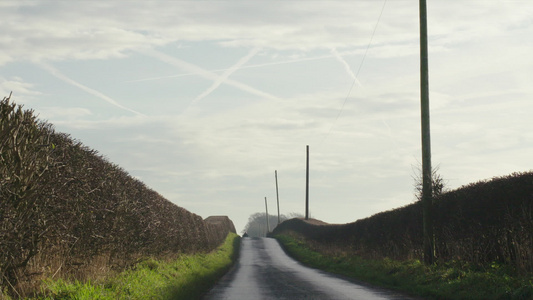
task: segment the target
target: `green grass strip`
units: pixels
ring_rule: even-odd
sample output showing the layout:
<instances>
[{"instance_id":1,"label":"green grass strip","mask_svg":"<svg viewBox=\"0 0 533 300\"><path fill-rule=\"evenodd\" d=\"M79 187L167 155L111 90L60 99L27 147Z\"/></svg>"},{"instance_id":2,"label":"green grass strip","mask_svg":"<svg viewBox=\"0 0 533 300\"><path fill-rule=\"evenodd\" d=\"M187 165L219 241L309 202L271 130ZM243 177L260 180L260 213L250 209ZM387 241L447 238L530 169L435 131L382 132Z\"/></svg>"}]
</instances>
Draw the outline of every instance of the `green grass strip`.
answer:
<instances>
[{"instance_id":1,"label":"green grass strip","mask_svg":"<svg viewBox=\"0 0 533 300\"><path fill-rule=\"evenodd\" d=\"M430 299L533 299L533 277L532 273L521 276L511 276L512 272L499 264L494 264L488 268L481 269L455 262L448 263L432 266L426 266L418 260L404 261L395 261L390 259L374 260L368 260L352 256L346 256L332 257L323 255L310 249L305 241L286 235L275 236L288 254L308 266L357 279L375 285Z\"/></svg>"},{"instance_id":2,"label":"green grass strip","mask_svg":"<svg viewBox=\"0 0 533 300\"><path fill-rule=\"evenodd\" d=\"M70 282L63 280L47 281L43 282L43 295L39 299L55 300L62 299L75 299L79 300L92 299L198 299L215 284L217 280L227 272L237 257L240 244L240 236L230 233L223 244L216 250L206 254L184 255L174 261L168 262L151 259L143 261L130 270L121 273L100 283L88 282Z\"/></svg>"}]
</instances>

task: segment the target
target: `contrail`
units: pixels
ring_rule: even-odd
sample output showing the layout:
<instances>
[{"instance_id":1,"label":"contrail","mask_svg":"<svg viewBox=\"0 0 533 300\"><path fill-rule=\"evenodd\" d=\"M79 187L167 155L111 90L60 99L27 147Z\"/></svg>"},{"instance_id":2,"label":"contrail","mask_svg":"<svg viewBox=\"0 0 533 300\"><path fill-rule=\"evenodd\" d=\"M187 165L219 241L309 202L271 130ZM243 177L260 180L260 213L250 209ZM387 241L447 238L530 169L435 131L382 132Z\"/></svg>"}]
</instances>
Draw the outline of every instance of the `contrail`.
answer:
<instances>
[{"instance_id":1,"label":"contrail","mask_svg":"<svg viewBox=\"0 0 533 300\"><path fill-rule=\"evenodd\" d=\"M360 86L361 86L361 84L357 78L357 77L353 71L351 69L349 65L343 57L339 54L335 48L333 48L332 47L331 52L336 59L344 66L346 71L351 78Z\"/></svg>"},{"instance_id":2,"label":"contrail","mask_svg":"<svg viewBox=\"0 0 533 300\"><path fill-rule=\"evenodd\" d=\"M307 61L320 60L325 59L329 59L333 57L332 55L321 55L323 56L318 56L305 58L295 59L282 61L266 63L250 65L242 66L239 68L242 69L256 68L263 67L277 65L297 63ZM174 78L193 75L196 75L196 73L184 73L180 74L165 76L145 78L133 80L125 81L126 82L137 82L157 80L170 78ZM229 70L226 68L224 69L207 70L209 72L221 72Z\"/></svg>"},{"instance_id":3,"label":"contrail","mask_svg":"<svg viewBox=\"0 0 533 300\"><path fill-rule=\"evenodd\" d=\"M395 149L398 149L398 146L392 134L392 131L389 125L386 121L382 115L381 118L381 119L383 123L387 129L387 134L388 132L389 139L393 145Z\"/></svg>"},{"instance_id":4,"label":"contrail","mask_svg":"<svg viewBox=\"0 0 533 300\"><path fill-rule=\"evenodd\" d=\"M181 74L169 75L165 76L153 77L138 79L123 81L129 83L136 82L151 81L165 79L181 77L183 77L192 75L196 75L193 73L185 73ZM219 70L213 70L216 71L221 71Z\"/></svg>"},{"instance_id":5,"label":"contrail","mask_svg":"<svg viewBox=\"0 0 533 300\"><path fill-rule=\"evenodd\" d=\"M84 91L101 99L115 106L133 113L139 115L143 116L145 115L136 111L126 107L120 104L113 99L106 95L100 92L81 84L70 78L66 76L58 70L48 64L43 62L39 62L38 65L42 68L47 71L54 76L63 81L67 83L77 87Z\"/></svg>"},{"instance_id":6,"label":"contrail","mask_svg":"<svg viewBox=\"0 0 533 300\"><path fill-rule=\"evenodd\" d=\"M223 83L227 80L229 76L240 68L254 56L255 56L260 49L261 48L255 48L250 51L247 55L239 60L236 64L232 66L228 69L220 76L218 77L208 89L201 94L195 98L191 104L207 96L215 90Z\"/></svg>"},{"instance_id":7,"label":"contrail","mask_svg":"<svg viewBox=\"0 0 533 300\"><path fill-rule=\"evenodd\" d=\"M332 47L331 52L338 61L344 66L346 71L350 77L352 77L353 80L357 79L356 78L355 74L354 74L349 65L342 57L337 51L334 47L333 49Z\"/></svg>"},{"instance_id":8,"label":"contrail","mask_svg":"<svg viewBox=\"0 0 533 300\"><path fill-rule=\"evenodd\" d=\"M210 80L217 81L221 76L215 73L206 70L193 64L184 61L163 53L150 49L145 49L143 50L139 50L139 52L157 59L179 68L183 69ZM239 89L264 98L275 100L280 100L280 98L265 92L256 89L252 87L237 81L229 79L227 79L223 82Z\"/></svg>"}]
</instances>

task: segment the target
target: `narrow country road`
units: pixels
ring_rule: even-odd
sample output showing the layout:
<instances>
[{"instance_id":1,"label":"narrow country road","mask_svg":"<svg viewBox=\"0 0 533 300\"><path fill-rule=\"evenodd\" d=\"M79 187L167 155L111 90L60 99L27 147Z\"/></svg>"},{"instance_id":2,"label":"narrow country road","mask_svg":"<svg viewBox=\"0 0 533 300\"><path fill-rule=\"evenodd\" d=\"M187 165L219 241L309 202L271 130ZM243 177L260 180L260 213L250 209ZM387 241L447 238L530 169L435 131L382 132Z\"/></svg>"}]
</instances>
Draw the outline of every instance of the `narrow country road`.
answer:
<instances>
[{"instance_id":1,"label":"narrow country road","mask_svg":"<svg viewBox=\"0 0 533 300\"><path fill-rule=\"evenodd\" d=\"M324 272L306 267L287 256L275 239L265 238L243 238L242 240L240 256L236 266L227 274L221 280L205 297L206 300L216 300L220 299L237 300L282 299L360 299L364 300L385 299L412 299L407 297L388 291L356 284Z\"/></svg>"}]
</instances>

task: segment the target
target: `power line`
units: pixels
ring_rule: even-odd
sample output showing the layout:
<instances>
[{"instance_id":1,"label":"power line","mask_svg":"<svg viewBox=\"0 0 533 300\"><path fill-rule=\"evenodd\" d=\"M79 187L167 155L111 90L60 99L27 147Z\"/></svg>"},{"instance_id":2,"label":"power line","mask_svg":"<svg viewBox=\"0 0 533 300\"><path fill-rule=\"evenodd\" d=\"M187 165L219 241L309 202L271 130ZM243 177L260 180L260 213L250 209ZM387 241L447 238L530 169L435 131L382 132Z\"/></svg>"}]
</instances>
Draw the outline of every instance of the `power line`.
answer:
<instances>
[{"instance_id":1,"label":"power line","mask_svg":"<svg viewBox=\"0 0 533 300\"><path fill-rule=\"evenodd\" d=\"M369 42L367 46L364 54L358 69L356 75L344 100L340 110L336 117L327 134L324 138L322 142L323 143L329 136L334 126L335 126L343 111L346 103L354 87L357 80L358 80L359 74L361 70L372 42L378 26L380 22L383 12L387 2L387 0L385 0L382 7L377 21L375 25Z\"/></svg>"}]
</instances>

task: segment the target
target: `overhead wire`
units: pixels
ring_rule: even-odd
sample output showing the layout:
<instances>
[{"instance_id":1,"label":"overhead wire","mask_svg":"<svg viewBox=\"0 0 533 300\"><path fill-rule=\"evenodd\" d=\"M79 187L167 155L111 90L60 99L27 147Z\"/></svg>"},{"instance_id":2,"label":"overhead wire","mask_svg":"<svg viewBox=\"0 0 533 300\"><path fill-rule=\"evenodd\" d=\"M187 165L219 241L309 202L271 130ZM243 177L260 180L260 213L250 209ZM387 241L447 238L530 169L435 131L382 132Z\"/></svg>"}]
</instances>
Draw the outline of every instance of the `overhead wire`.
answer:
<instances>
[{"instance_id":1,"label":"overhead wire","mask_svg":"<svg viewBox=\"0 0 533 300\"><path fill-rule=\"evenodd\" d=\"M352 91L354 87L356 82L358 81L359 75L366 58L374 37L384 11L387 1L388 0L384 0L381 10L376 23L373 30L372 34L362 59L349 90L337 115L335 119L328 132L322 141L321 144L328 138L341 115Z\"/></svg>"}]
</instances>

